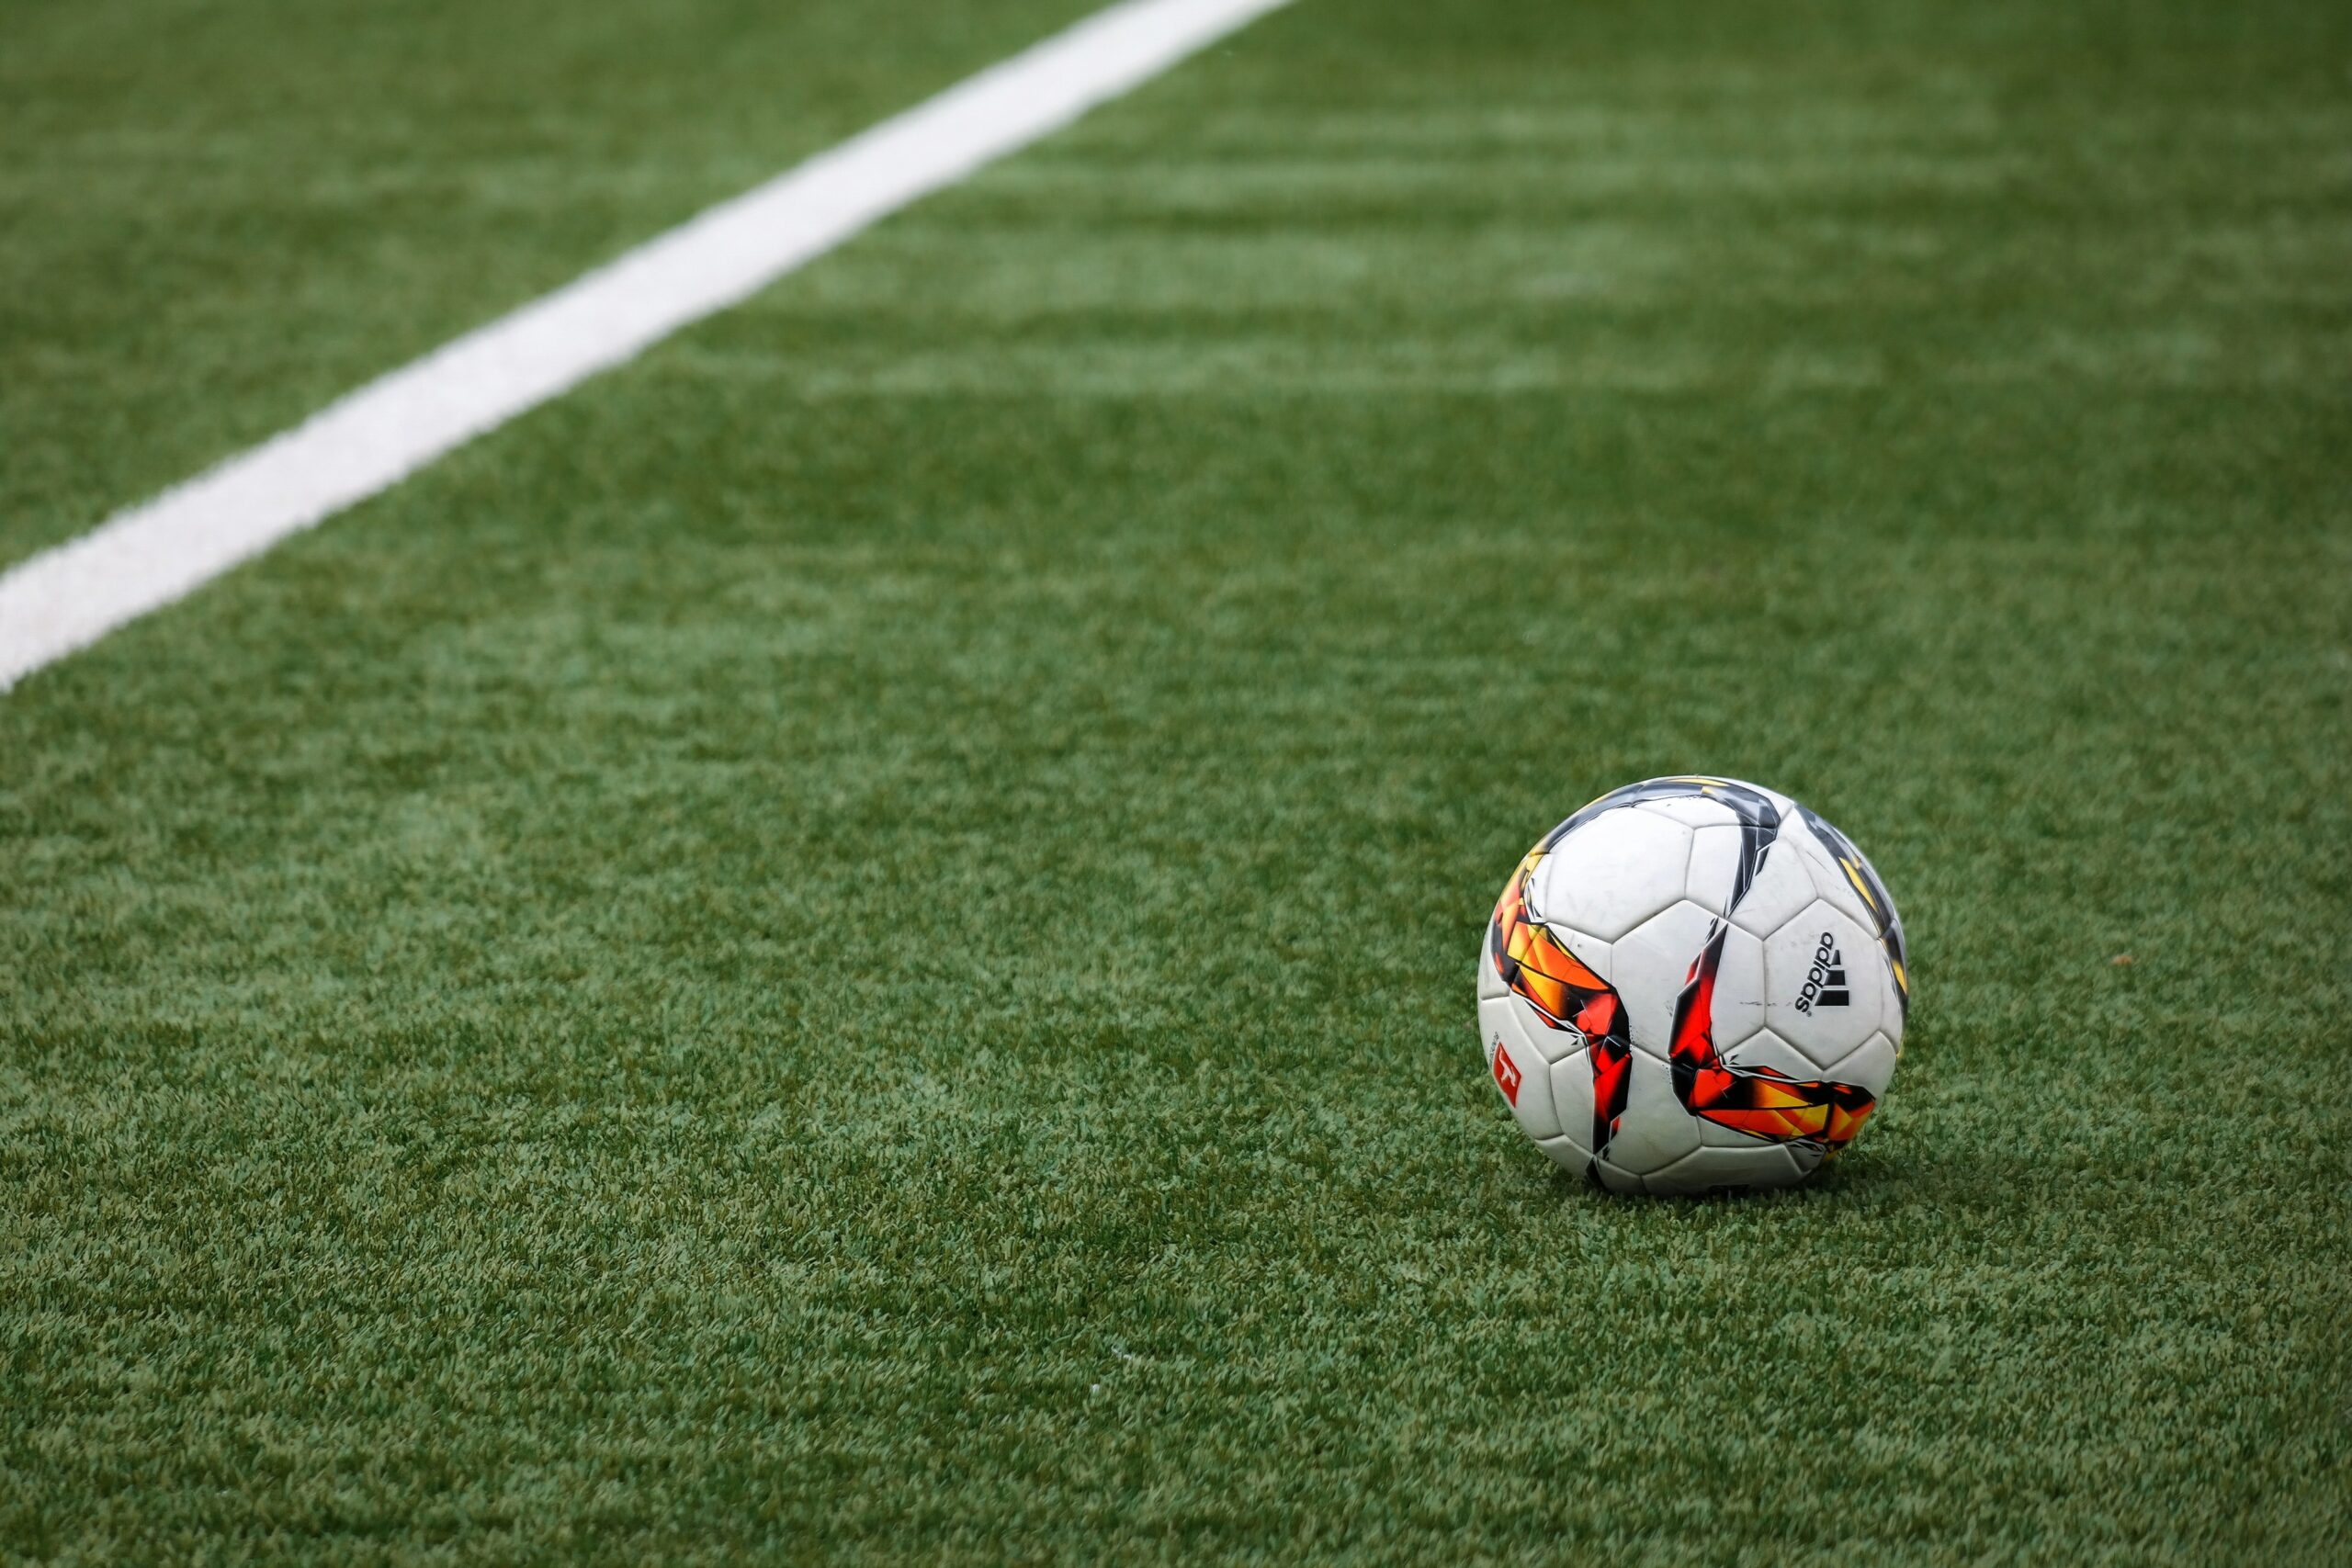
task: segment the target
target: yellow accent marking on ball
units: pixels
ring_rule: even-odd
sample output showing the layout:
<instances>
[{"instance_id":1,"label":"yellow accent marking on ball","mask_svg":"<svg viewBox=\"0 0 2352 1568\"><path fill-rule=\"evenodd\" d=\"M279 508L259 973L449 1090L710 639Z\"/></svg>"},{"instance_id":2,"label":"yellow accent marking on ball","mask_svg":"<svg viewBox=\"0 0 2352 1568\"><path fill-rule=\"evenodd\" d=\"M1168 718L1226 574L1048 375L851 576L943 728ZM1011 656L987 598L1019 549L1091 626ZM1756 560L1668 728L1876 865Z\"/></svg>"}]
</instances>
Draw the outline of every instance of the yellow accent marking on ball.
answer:
<instances>
[{"instance_id":1,"label":"yellow accent marking on ball","mask_svg":"<svg viewBox=\"0 0 2352 1568\"><path fill-rule=\"evenodd\" d=\"M1852 884L1872 911L1876 912L1878 907L1867 886L1860 875L1854 862L1842 859L1838 862Z\"/></svg>"}]
</instances>

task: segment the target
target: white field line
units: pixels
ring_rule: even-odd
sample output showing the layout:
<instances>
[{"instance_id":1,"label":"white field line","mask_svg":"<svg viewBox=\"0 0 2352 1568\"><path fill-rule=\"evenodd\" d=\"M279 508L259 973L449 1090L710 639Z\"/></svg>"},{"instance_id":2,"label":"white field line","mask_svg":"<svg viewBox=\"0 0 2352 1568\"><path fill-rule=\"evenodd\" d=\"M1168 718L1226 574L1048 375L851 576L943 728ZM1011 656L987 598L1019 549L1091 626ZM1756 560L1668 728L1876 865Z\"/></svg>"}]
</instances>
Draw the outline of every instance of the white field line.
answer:
<instances>
[{"instance_id":1,"label":"white field line","mask_svg":"<svg viewBox=\"0 0 2352 1568\"><path fill-rule=\"evenodd\" d=\"M350 393L296 427L0 575L0 690L144 614L167 604L279 541L388 488L449 450L553 398L692 322L736 303L896 210L1066 125L1287 0L1125 0L654 239L554 292Z\"/></svg>"}]
</instances>

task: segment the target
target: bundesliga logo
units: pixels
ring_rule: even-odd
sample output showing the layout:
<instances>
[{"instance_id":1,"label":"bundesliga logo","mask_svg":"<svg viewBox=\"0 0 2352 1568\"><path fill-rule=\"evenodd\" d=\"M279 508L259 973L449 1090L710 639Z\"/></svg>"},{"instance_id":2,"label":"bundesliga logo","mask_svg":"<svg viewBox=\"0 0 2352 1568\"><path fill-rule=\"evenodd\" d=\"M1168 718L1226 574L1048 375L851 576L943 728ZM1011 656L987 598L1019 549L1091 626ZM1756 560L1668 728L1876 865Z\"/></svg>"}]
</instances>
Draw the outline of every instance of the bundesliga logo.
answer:
<instances>
[{"instance_id":1,"label":"bundesliga logo","mask_svg":"<svg viewBox=\"0 0 2352 1568\"><path fill-rule=\"evenodd\" d=\"M1493 1063L1494 1077L1509 1103L1515 1108L1521 1081L1521 1074L1498 1037Z\"/></svg>"}]
</instances>

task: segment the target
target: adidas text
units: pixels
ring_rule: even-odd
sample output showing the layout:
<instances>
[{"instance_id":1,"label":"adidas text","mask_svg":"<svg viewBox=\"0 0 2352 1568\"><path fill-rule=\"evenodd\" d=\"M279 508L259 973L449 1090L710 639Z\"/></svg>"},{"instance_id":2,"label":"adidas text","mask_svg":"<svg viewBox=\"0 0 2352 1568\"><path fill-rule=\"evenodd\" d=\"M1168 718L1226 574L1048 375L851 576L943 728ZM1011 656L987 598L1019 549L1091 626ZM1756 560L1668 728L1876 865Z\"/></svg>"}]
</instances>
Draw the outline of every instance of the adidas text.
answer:
<instances>
[{"instance_id":1,"label":"adidas text","mask_svg":"<svg viewBox=\"0 0 2352 1568\"><path fill-rule=\"evenodd\" d=\"M1843 1008L1851 1004L1841 953L1838 947L1833 933L1825 931L1820 938L1816 953L1799 997L1793 1004L1797 1011L1809 1014L1815 1006Z\"/></svg>"}]
</instances>

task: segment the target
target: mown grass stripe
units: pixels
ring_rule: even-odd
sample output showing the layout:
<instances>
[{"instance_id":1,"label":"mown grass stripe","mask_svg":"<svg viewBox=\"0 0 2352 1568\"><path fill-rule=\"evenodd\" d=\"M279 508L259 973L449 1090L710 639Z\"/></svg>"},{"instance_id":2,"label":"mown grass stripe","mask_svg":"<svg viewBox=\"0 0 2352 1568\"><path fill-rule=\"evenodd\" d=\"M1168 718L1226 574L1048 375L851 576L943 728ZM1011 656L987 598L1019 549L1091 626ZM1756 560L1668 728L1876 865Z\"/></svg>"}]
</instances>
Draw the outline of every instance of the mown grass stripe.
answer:
<instances>
[{"instance_id":1,"label":"mown grass stripe","mask_svg":"<svg viewBox=\"0 0 2352 1568\"><path fill-rule=\"evenodd\" d=\"M298 426L0 575L0 690L392 484L452 449L629 358L681 328L736 303L898 209L1057 130L1279 6L1286 0L1134 0L1113 6L628 253L608 265L352 392Z\"/></svg>"}]
</instances>

